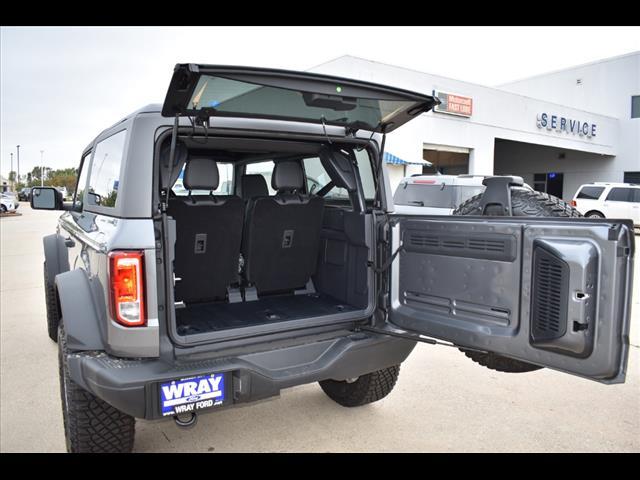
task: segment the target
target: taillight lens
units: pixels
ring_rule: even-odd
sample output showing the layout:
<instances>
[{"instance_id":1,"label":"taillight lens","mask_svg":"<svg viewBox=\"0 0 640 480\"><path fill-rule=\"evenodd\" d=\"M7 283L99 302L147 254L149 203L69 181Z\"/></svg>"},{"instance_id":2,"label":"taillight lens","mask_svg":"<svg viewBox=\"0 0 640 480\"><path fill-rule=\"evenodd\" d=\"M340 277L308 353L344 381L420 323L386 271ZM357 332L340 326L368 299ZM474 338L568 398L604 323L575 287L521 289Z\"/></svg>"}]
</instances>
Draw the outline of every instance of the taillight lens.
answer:
<instances>
[{"instance_id":1,"label":"taillight lens","mask_svg":"<svg viewBox=\"0 0 640 480\"><path fill-rule=\"evenodd\" d=\"M572 205L570 206L576 207L577 205L576 201L575 200L571 200L570 204Z\"/></svg>"},{"instance_id":2,"label":"taillight lens","mask_svg":"<svg viewBox=\"0 0 640 480\"><path fill-rule=\"evenodd\" d=\"M110 276L111 305L113 318L119 323L125 326L142 326L146 325L144 294L143 251L114 251L109 254Z\"/></svg>"}]
</instances>

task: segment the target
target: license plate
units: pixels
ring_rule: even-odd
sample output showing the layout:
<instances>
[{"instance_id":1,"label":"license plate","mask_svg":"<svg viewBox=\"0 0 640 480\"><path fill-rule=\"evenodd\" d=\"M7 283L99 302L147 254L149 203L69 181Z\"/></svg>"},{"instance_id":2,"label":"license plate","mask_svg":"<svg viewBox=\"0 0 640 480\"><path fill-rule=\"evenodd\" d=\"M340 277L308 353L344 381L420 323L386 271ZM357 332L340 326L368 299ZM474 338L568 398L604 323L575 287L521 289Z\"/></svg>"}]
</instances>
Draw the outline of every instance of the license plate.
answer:
<instances>
[{"instance_id":1,"label":"license plate","mask_svg":"<svg viewBox=\"0 0 640 480\"><path fill-rule=\"evenodd\" d=\"M222 372L180 379L160 384L160 404L162 416L174 415L178 414L194 412L201 410L223 405L225 401L225 376Z\"/></svg>"}]
</instances>

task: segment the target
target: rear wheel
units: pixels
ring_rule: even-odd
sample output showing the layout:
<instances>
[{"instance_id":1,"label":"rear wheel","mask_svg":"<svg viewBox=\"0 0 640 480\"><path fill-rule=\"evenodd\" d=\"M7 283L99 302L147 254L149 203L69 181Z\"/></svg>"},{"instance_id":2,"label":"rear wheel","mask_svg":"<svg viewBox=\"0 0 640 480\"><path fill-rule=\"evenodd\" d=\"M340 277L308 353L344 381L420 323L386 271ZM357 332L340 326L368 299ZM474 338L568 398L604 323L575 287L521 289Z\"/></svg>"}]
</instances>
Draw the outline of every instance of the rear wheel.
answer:
<instances>
[{"instance_id":1,"label":"rear wheel","mask_svg":"<svg viewBox=\"0 0 640 480\"><path fill-rule=\"evenodd\" d=\"M2 213L6 213L7 211L7 207L4 205L0 204L0 210Z\"/></svg>"},{"instance_id":2,"label":"rear wheel","mask_svg":"<svg viewBox=\"0 0 640 480\"><path fill-rule=\"evenodd\" d=\"M46 307L46 314L48 334L51 339L56 343L58 339L59 313L58 304L55 287L48 279L47 272L46 261L43 265L44 275L45 303Z\"/></svg>"},{"instance_id":3,"label":"rear wheel","mask_svg":"<svg viewBox=\"0 0 640 480\"><path fill-rule=\"evenodd\" d=\"M589 218L605 218L604 214L598 211L589 211L585 216Z\"/></svg>"},{"instance_id":4,"label":"rear wheel","mask_svg":"<svg viewBox=\"0 0 640 480\"><path fill-rule=\"evenodd\" d=\"M333 400L339 404L346 407L355 407L365 405L379 400L387 396L395 386L399 374L400 364L360 376L355 379L351 379L343 381L329 380L320 381L319 383L324 392Z\"/></svg>"},{"instance_id":5,"label":"rear wheel","mask_svg":"<svg viewBox=\"0 0 640 480\"><path fill-rule=\"evenodd\" d=\"M559 217L582 217L580 213L568 203L556 197L546 193L516 188L511 190L512 216ZM482 352L459 348L465 355L475 362L490 369L502 372L515 373L520 373L534 371L544 367L506 357L492 352ZM469 199L454 210L453 215L482 215L482 209L480 202L482 193Z\"/></svg>"},{"instance_id":6,"label":"rear wheel","mask_svg":"<svg viewBox=\"0 0 640 480\"><path fill-rule=\"evenodd\" d=\"M132 451L135 433L135 418L118 410L79 386L70 377L67 360L66 338L62 322L60 322L58 334L59 368L60 386L67 451L71 453L128 453Z\"/></svg>"}]
</instances>

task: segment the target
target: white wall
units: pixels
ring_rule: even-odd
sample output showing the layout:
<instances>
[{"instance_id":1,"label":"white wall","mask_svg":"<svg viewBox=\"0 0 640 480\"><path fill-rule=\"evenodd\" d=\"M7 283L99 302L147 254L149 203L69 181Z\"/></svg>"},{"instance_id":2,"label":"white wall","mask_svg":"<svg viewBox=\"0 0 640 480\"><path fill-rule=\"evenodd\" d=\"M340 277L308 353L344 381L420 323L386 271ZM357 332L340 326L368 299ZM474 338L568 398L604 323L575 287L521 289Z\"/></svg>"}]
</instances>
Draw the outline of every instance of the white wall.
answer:
<instances>
[{"instance_id":1,"label":"white wall","mask_svg":"<svg viewBox=\"0 0 640 480\"><path fill-rule=\"evenodd\" d=\"M497 141L495 151L495 174L511 174L522 176L525 182L533 187L533 174L538 173L560 172L564 174L563 187L563 199L567 201L571 200L581 184L600 181L623 182L623 171L616 166L614 157L562 149L505 141ZM565 158L559 158L560 153L564 153Z\"/></svg>"},{"instance_id":2,"label":"white wall","mask_svg":"<svg viewBox=\"0 0 640 480\"><path fill-rule=\"evenodd\" d=\"M640 51L629 54L541 75L502 85L499 88L515 93L547 99L552 102L558 103L577 108L587 108L591 111L618 118L619 138L617 142L615 164L618 171L640 171L640 118L631 119L631 96L640 94ZM581 79L582 83L578 86L577 79Z\"/></svg>"}]
</instances>

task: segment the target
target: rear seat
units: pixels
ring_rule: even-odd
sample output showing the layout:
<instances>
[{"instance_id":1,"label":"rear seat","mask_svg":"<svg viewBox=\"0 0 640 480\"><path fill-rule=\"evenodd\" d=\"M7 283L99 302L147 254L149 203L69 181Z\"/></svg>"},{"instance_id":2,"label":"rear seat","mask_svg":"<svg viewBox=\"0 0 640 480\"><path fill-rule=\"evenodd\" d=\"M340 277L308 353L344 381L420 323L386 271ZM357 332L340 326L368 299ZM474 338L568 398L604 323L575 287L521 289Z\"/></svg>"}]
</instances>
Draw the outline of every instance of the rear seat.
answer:
<instances>
[{"instance_id":1,"label":"rear seat","mask_svg":"<svg viewBox=\"0 0 640 480\"><path fill-rule=\"evenodd\" d=\"M246 174L241 176L241 195L245 202L255 197L265 196L269 195L268 187L264 176L259 174Z\"/></svg>"},{"instance_id":2,"label":"rear seat","mask_svg":"<svg viewBox=\"0 0 640 480\"><path fill-rule=\"evenodd\" d=\"M238 281L238 264L244 217L244 201L236 196L210 195L190 195L186 197L174 197L169 200L168 214L176 220L177 239L175 249L174 273L181 280L176 282L175 299L186 303L205 302L225 299L227 295L227 288ZM200 157L187 159L182 183L187 190L215 190L219 183L218 167L214 159Z\"/></svg>"},{"instance_id":3,"label":"rear seat","mask_svg":"<svg viewBox=\"0 0 640 480\"><path fill-rule=\"evenodd\" d=\"M258 294L289 291L304 287L316 269L324 200L320 197L298 193L304 184L303 172L299 162L285 161L276 164L272 176L272 186L278 193L274 196L262 196L249 199L246 212L245 230L243 234L243 255L245 263L245 277L250 286L255 286Z\"/></svg>"}]
</instances>

